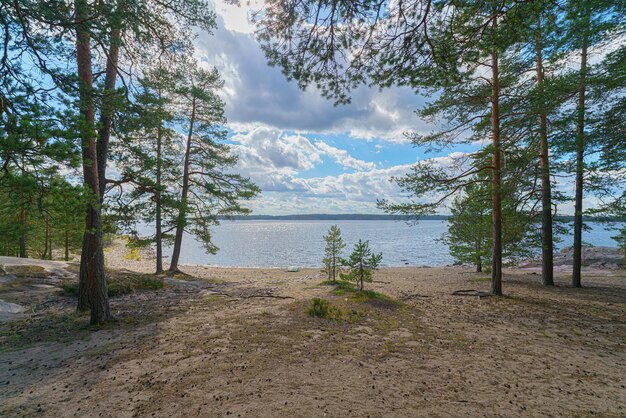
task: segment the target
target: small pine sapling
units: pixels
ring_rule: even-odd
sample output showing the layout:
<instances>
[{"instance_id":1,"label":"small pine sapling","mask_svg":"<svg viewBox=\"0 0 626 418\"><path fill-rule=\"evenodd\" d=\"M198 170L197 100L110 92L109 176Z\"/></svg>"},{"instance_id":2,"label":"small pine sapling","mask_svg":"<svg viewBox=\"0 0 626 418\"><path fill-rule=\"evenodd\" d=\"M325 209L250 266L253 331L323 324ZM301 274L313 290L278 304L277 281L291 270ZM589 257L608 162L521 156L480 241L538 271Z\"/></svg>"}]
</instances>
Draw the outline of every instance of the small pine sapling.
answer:
<instances>
[{"instance_id":1,"label":"small pine sapling","mask_svg":"<svg viewBox=\"0 0 626 418\"><path fill-rule=\"evenodd\" d=\"M328 274L328 279L336 283L336 278L341 258L341 253L345 245L341 236L341 229L336 225L332 225L328 232L328 234L323 237L326 243L324 257L323 261L324 267L322 271Z\"/></svg>"},{"instance_id":2,"label":"small pine sapling","mask_svg":"<svg viewBox=\"0 0 626 418\"><path fill-rule=\"evenodd\" d=\"M342 265L348 268L348 273L339 275L343 280L354 281L356 282L360 291L363 291L364 287L364 282L372 282L373 274L380 264L382 257L382 253L377 254L372 252L369 246L369 241L365 241L359 240L355 246L353 251L350 255L348 259L342 259L341 261Z\"/></svg>"}]
</instances>

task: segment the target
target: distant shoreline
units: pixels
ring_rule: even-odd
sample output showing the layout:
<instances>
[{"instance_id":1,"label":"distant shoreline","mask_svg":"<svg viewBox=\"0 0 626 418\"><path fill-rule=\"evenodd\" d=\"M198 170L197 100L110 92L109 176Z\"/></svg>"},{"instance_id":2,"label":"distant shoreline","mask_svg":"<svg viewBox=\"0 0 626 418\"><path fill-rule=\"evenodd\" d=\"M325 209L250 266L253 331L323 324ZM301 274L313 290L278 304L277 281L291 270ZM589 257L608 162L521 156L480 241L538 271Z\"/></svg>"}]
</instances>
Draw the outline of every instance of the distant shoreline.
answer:
<instances>
[{"instance_id":1,"label":"distant shoreline","mask_svg":"<svg viewBox=\"0 0 626 418\"><path fill-rule=\"evenodd\" d=\"M220 217L221 220L282 220L286 221L307 220L325 220L329 221L350 220L383 220L406 221L416 221L415 217L403 215L373 214L297 214L295 215L238 215L231 218ZM625 219L601 217L594 217L586 216L583 218L585 222L625 222ZM452 215L426 215L416 220L448 220ZM571 222L575 219L573 215L555 216L555 221L566 222Z\"/></svg>"}]
</instances>

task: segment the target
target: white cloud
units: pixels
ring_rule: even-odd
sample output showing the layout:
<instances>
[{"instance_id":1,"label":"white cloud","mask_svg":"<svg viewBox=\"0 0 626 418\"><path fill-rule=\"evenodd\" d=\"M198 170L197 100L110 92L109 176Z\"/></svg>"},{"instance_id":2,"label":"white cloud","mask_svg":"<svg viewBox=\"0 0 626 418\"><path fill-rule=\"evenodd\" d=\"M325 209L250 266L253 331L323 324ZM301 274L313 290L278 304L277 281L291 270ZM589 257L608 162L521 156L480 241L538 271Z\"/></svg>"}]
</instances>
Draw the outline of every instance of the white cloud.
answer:
<instances>
[{"instance_id":1,"label":"white cloud","mask_svg":"<svg viewBox=\"0 0 626 418\"><path fill-rule=\"evenodd\" d=\"M250 130L261 125L299 133L335 134L346 133L352 137L369 140L377 138L395 142L408 142L403 132L415 130L422 132L430 130L430 126L415 115L414 110L424 104L426 100L407 87L380 90L364 86L357 88L352 95L352 104L334 107L333 102L323 98L314 87L302 92L294 82L288 82L279 69L270 67L245 18L244 7L240 9L222 2L217 2L218 28L212 36L201 32L196 42L197 53L201 61L217 66L225 80L224 97L226 104L226 113L230 126L235 130Z\"/></svg>"},{"instance_id":2,"label":"white cloud","mask_svg":"<svg viewBox=\"0 0 626 418\"><path fill-rule=\"evenodd\" d=\"M376 164L372 162L368 162L354 158L345 150L339 149L328 144L323 141L319 140L314 144L320 151L332 158L337 164L341 165L345 168L351 168L357 170L372 170L376 168Z\"/></svg>"},{"instance_id":3,"label":"white cloud","mask_svg":"<svg viewBox=\"0 0 626 418\"><path fill-rule=\"evenodd\" d=\"M230 138L233 141L238 142L245 146L248 158L245 162L254 165L259 165L276 169L283 169L297 171L307 170L313 168L316 164L321 163L320 152L307 138L299 135L284 135L280 130L271 128L259 127L249 132L236 134ZM242 150L239 146L238 150Z\"/></svg>"}]
</instances>

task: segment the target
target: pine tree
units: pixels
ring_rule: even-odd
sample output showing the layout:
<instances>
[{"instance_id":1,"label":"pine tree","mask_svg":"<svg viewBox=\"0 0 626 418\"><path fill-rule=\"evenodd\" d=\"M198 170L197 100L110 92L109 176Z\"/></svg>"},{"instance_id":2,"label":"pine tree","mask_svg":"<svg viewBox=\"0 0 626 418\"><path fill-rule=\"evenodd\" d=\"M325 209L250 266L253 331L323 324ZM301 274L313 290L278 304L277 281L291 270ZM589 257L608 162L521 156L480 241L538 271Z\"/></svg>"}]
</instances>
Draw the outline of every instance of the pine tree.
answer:
<instances>
[{"instance_id":1,"label":"pine tree","mask_svg":"<svg viewBox=\"0 0 626 418\"><path fill-rule=\"evenodd\" d=\"M566 3L565 12L567 16L563 48L573 56L580 56L578 69L572 74L568 74L575 80L576 103L574 107L576 111L572 112L564 105L563 120L564 125L574 125L575 129L563 129L571 138L563 138L563 142L569 142L570 146L565 148L575 155L574 237L572 283L574 287L582 287L581 267L582 269L583 223L583 197L587 181L585 177L589 171L589 166L585 158L594 152L594 142L589 134L590 122L595 118L592 110L596 104L590 101L589 93L593 87L595 75L592 68L589 64L589 56L595 46L607 42L613 35L618 37L623 34L624 26L623 15L626 10L624 3L606 0L571 0Z\"/></svg>"},{"instance_id":2,"label":"pine tree","mask_svg":"<svg viewBox=\"0 0 626 418\"><path fill-rule=\"evenodd\" d=\"M450 253L455 260L461 263L472 263L476 268L476 272L482 272L484 263L488 258L491 251L491 243L490 238L491 234L490 211L488 199L489 195L484 186L476 185L470 185L465 188L463 197L459 196L455 197L450 208L451 213L448 230L443 239L448 246Z\"/></svg>"},{"instance_id":3,"label":"pine tree","mask_svg":"<svg viewBox=\"0 0 626 418\"><path fill-rule=\"evenodd\" d=\"M223 142L226 138L224 110L224 104L216 92L224 85L216 69L205 70L190 62L182 84L177 88L176 97L173 102L179 123L185 127L186 131L181 179L178 185L180 192L177 198L177 213L175 219L175 230L174 244L169 272L177 272L182 245L183 235L185 230L198 238L209 253L215 253L218 249L211 241L211 226L218 224L220 216L231 216L237 214L245 214L250 211L242 206L239 201L253 198L260 190L248 179L227 171L237 163L237 157L230 152L230 147Z\"/></svg>"},{"instance_id":4,"label":"pine tree","mask_svg":"<svg viewBox=\"0 0 626 418\"><path fill-rule=\"evenodd\" d=\"M344 247L345 249L345 244L341 236L341 229L336 225L332 225L327 234L323 238L326 244L324 258L323 260L325 267L323 271L328 274L328 279L334 282L336 281L337 271L340 264L341 254Z\"/></svg>"},{"instance_id":5,"label":"pine tree","mask_svg":"<svg viewBox=\"0 0 626 418\"><path fill-rule=\"evenodd\" d=\"M492 251L490 189L490 185L486 176L482 175L482 181L472 183L465 187L462 194L455 197L450 208L449 229L442 239L448 245L450 253L457 262L464 263L470 263L475 266L478 273L483 271L484 262ZM523 185L516 183L515 176L508 173L504 180L504 187L502 211L503 215L503 257L506 262L513 263L518 260L533 258L536 254L536 248L540 247L540 237L537 231L537 213L520 204L520 199L525 193Z\"/></svg>"},{"instance_id":6,"label":"pine tree","mask_svg":"<svg viewBox=\"0 0 626 418\"><path fill-rule=\"evenodd\" d=\"M348 269L347 273L340 273L341 279L349 281L355 281L360 291L364 291L364 282L372 282L374 272L378 267L382 259L382 253L373 253L369 246L369 241L365 241L359 240L356 244L348 259L342 259L340 263Z\"/></svg>"},{"instance_id":7,"label":"pine tree","mask_svg":"<svg viewBox=\"0 0 626 418\"><path fill-rule=\"evenodd\" d=\"M110 199L111 210L115 213L120 226L132 235L136 235L135 225L138 221L155 225L155 233L135 243L142 245L156 244L156 273L163 273L163 243L171 241L171 235L166 232L172 229L171 221L166 225L166 220L171 220L175 211L175 192L174 188L180 156L177 148L178 134L175 129L174 118L170 102L177 82L178 73L165 67L165 59L175 61L178 56L165 56L153 70L148 72L139 82L139 91L134 97L134 105L119 114L117 132L118 140L113 144L116 164L121 172L119 179L108 181L119 191L118 198Z\"/></svg>"}]
</instances>

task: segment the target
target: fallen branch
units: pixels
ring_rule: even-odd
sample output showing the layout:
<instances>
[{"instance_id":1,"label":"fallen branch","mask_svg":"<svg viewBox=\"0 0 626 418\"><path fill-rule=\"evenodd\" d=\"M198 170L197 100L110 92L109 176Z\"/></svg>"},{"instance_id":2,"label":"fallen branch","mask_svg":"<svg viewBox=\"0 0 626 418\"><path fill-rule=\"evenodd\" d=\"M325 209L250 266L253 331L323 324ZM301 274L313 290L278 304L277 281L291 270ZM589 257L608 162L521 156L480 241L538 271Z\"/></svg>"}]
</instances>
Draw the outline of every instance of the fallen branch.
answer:
<instances>
[{"instance_id":1,"label":"fallen branch","mask_svg":"<svg viewBox=\"0 0 626 418\"><path fill-rule=\"evenodd\" d=\"M414 294L404 294L398 299L403 300L405 300L417 298L428 298L432 297L430 295Z\"/></svg>"},{"instance_id":2,"label":"fallen branch","mask_svg":"<svg viewBox=\"0 0 626 418\"><path fill-rule=\"evenodd\" d=\"M479 291L472 289L469 289L465 290L459 290L452 292L452 295L457 296L472 296L485 297L492 296L492 294L487 292Z\"/></svg>"}]
</instances>

